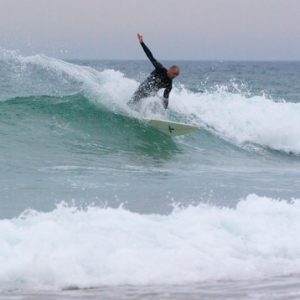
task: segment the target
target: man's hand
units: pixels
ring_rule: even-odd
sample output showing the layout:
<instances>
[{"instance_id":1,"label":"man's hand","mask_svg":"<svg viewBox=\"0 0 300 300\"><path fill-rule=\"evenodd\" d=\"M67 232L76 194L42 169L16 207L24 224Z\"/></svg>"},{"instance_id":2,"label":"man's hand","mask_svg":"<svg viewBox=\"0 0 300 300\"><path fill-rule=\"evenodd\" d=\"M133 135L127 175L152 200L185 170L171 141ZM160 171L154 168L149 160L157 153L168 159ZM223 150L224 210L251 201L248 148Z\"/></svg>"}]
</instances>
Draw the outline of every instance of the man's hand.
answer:
<instances>
[{"instance_id":1,"label":"man's hand","mask_svg":"<svg viewBox=\"0 0 300 300\"><path fill-rule=\"evenodd\" d=\"M143 36L142 35L138 33L137 36L137 38L140 44L141 43L143 42Z\"/></svg>"}]
</instances>

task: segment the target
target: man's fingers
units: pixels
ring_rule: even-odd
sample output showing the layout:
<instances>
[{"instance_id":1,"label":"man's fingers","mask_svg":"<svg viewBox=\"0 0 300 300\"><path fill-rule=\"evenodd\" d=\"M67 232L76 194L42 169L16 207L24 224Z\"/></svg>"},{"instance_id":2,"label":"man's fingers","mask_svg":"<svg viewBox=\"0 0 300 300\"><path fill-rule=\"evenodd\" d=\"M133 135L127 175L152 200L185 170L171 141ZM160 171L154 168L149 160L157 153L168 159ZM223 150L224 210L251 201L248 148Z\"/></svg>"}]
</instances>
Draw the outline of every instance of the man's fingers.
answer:
<instances>
[{"instance_id":1,"label":"man's fingers","mask_svg":"<svg viewBox=\"0 0 300 300\"><path fill-rule=\"evenodd\" d=\"M141 42L143 41L143 36L141 34L137 33L137 37L140 43Z\"/></svg>"}]
</instances>

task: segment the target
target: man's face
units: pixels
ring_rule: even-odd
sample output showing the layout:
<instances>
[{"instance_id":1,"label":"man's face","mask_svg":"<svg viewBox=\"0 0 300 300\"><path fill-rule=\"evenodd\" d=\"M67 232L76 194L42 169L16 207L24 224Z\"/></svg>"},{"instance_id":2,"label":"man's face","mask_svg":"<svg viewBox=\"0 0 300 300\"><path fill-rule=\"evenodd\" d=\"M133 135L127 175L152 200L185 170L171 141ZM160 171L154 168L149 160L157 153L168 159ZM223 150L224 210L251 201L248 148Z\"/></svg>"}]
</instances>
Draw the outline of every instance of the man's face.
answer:
<instances>
[{"instance_id":1,"label":"man's face","mask_svg":"<svg viewBox=\"0 0 300 300\"><path fill-rule=\"evenodd\" d=\"M170 79L174 79L176 77L180 74L180 71L178 67L176 68L172 67L174 68L171 68L169 69L167 74Z\"/></svg>"}]
</instances>

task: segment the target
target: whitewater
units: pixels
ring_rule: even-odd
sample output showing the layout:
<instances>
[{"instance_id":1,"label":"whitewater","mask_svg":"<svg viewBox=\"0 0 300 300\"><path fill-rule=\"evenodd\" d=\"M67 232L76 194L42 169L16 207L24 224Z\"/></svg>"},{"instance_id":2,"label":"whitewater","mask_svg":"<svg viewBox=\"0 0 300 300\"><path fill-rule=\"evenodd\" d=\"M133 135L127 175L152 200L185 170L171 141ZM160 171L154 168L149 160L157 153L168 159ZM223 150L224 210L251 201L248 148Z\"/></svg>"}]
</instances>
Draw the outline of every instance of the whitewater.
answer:
<instances>
[{"instance_id":1,"label":"whitewater","mask_svg":"<svg viewBox=\"0 0 300 300\"><path fill-rule=\"evenodd\" d=\"M84 210L61 205L49 213L41 213L34 211L26 211L18 218L0 221L1 241L1 264L0 279L2 286L20 285L16 288L42 288L95 287L103 285L134 284L180 284L210 280L255 279L278 275L287 275L298 272L300 267L300 253L297 238L299 230L299 213L300 201L296 199L293 203L250 195L244 200L240 201L235 209L221 208L205 205L193 206L183 209L175 208L169 216L155 215L142 215L126 211L121 207L117 209L90 207Z\"/></svg>"},{"instance_id":2,"label":"whitewater","mask_svg":"<svg viewBox=\"0 0 300 300\"><path fill-rule=\"evenodd\" d=\"M108 299L129 299L133 292L136 298L153 299L196 299L200 295L205 299L283 299L299 298L300 246L298 242L300 197L300 94L299 63L254 62L179 62L183 73L174 83L168 111L164 111L160 102L161 93L142 102L139 112L126 105L134 91L151 70L146 61L99 61L87 60L65 61L41 55L27 56L0 49L0 272L0 299L7 299L21 296L25 299L68 299L74 297L104 297ZM167 137L137 120L144 117L171 120L199 126L199 130L193 134L177 138Z\"/></svg>"}]
</instances>

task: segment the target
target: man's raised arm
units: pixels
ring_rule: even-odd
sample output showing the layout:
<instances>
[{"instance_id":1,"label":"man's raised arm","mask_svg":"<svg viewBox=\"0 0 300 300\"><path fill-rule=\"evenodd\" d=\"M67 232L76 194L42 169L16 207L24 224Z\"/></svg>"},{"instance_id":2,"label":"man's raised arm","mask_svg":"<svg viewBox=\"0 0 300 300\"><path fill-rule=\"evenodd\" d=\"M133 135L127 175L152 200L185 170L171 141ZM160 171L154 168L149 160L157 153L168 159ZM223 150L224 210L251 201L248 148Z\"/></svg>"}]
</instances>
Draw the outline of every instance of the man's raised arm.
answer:
<instances>
[{"instance_id":1,"label":"man's raised arm","mask_svg":"<svg viewBox=\"0 0 300 300\"><path fill-rule=\"evenodd\" d=\"M153 56L151 52L147 46L145 44L143 40L143 36L138 33L137 36L138 40L140 43L144 51L151 62L154 66L156 68L163 68L163 67Z\"/></svg>"}]
</instances>

